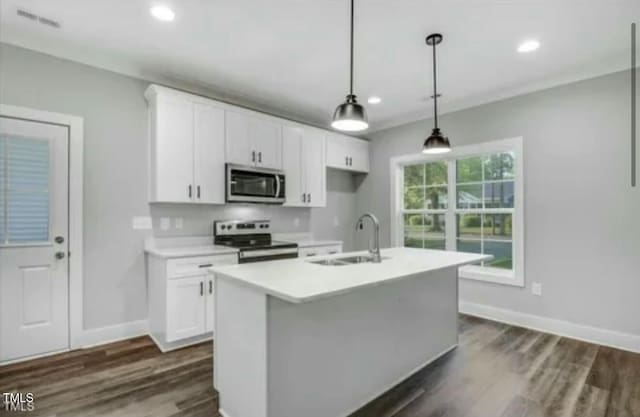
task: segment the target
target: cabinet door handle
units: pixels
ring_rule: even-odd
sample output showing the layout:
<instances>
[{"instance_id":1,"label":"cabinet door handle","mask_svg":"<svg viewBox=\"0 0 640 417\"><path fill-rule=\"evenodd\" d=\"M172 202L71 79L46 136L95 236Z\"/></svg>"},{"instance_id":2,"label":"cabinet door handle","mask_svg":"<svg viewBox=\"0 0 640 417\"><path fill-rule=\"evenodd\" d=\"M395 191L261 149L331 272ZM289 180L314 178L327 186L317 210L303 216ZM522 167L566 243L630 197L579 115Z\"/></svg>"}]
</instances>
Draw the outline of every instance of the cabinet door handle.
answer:
<instances>
[{"instance_id":1,"label":"cabinet door handle","mask_svg":"<svg viewBox=\"0 0 640 417\"><path fill-rule=\"evenodd\" d=\"M209 294L212 294L213 290L212 284L212 280L209 280Z\"/></svg>"},{"instance_id":2,"label":"cabinet door handle","mask_svg":"<svg viewBox=\"0 0 640 417\"><path fill-rule=\"evenodd\" d=\"M306 203L306 193L303 193L302 196L302 202L305 203Z\"/></svg>"},{"instance_id":3,"label":"cabinet door handle","mask_svg":"<svg viewBox=\"0 0 640 417\"><path fill-rule=\"evenodd\" d=\"M252 162L256 162L256 154L255 150L253 151L252 152Z\"/></svg>"},{"instance_id":4,"label":"cabinet door handle","mask_svg":"<svg viewBox=\"0 0 640 417\"><path fill-rule=\"evenodd\" d=\"M345 165L348 166L349 164L349 158L347 155L345 158Z\"/></svg>"},{"instance_id":5,"label":"cabinet door handle","mask_svg":"<svg viewBox=\"0 0 640 417\"><path fill-rule=\"evenodd\" d=\"M352 157L349 157L349 166L352 166Z\"/></svg>"},{"instance_id":6,"label":"cabinet door handle","mask_svg":"<svg viewBox=\"0 0 640 417\"><path fill-rule=\"evenodd\" d=\"M204 282L202 281L200 281L200 295L203 296L204 294Z\"/></svg>"},{"instance_id":7,"label":"cabinet door handle","mask_svg":"<svg viewBox=\"0 0 640 417\"><path fill-rule=\"evenodd\" d=\"M201 188L199 184L196 188L197 190L197 198L200 199L201 197Z\"/></svg>"},{"instance_id":8,"label":"cabinet door handle","mask_svg":"<svg viewBox=\"0 0 640 417\"><path fill-rule=\"evenodd\" d=\"M191 200L192 196L192 185L189 185L188 188L188 196Z\"/></svg>"},{"instance_id":9,"label":"cabinet door handle","mask_svg":"<svg viewBox=\"0 0 640 417\"><path fill-rule=\"evenodd\" d=\"M307 202L310 203L311 203L311 193L307 194L308 198L307 196Z\"/></svg>"},{"instance_id":10,"label":"cabinet door handle","mask_svg":"<svg viewBox=\"0 0 640 417\"><path fill-rule=\"evenodd\" d=\"M258 152L258 162L261 163L262 163L262 152Z\"/></svg>"},{"instance_id":11,"label":"cabinet door handle","mask_svg":"<svg viewBox=\"0 0 640 417\"><path fill-rule=\"evenodd\" d=\"M202 268L206 268L214 266L210 263L206 263L208 264L201 264L197 267Z\"/></svg>"}]
</instances>

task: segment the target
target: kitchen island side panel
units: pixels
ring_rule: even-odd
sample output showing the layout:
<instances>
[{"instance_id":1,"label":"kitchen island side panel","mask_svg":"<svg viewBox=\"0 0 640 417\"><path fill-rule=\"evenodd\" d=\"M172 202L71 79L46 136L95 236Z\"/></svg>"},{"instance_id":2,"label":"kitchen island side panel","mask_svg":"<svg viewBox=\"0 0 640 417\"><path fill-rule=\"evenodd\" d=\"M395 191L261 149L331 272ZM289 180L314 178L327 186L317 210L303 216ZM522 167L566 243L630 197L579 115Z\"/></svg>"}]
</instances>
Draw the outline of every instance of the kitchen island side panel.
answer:
<instances>
[{"instance_id":1,"label":"kitchen island side panel","mask_svg":"<svg viewBox=\"0 0 640 417\"><path fill-rule=\"evenodd\" d=\"M415 277L366 288L337 296L301 304L294 304L268 296L268 417L339 417L346 416L392 387L443 353L457 345L457 267L446 269L420 274Z\"/></svg>"},{"instance_id":2,"label":"kitchen island side panel","mask_svg":"<svg viewBox=\"0 0 640 417\"><path fill-rule=\"evenodd\" d=\"M263 293L247 286L239 285L233 281L215 276L214 379L214 387L219 391L219 405L221 414L226 417L267 417L267 304L267 296Z\"/></svg>"}]
</instances>

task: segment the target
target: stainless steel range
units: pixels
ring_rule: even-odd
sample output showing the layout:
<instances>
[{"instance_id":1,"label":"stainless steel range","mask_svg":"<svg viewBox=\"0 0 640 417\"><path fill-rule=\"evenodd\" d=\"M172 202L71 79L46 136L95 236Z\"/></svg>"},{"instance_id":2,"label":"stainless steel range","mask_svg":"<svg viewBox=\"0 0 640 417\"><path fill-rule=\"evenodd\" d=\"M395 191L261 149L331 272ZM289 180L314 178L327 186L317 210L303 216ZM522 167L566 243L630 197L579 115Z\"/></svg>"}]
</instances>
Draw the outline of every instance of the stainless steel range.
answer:
<instances>
[{"instance_id":1,"label":"stainless steel range","mask_svg":"<svg viewBox=\"0 0 640 417\"><path fill-rule=\"evenodd\" d=\"M280 259L294 258L298 258L298 246L296 243L273 241L270 231L270 223L268 220L246 221L237 221L218 221L214 222L214 243L217 245L223 245L233 247L239 249L239 263L246 263Z\"/></svg>"}]
</instances>

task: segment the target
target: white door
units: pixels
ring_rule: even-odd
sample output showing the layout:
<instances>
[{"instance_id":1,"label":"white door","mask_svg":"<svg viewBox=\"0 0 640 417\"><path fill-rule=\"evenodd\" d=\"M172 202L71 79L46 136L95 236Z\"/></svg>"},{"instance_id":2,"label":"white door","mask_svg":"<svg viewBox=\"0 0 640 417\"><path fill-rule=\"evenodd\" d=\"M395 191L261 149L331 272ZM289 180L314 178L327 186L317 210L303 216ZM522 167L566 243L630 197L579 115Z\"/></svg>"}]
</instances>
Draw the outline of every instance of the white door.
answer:
<instances>
[{"instance_id":1,"label":"white door","mask_svg":"<svg viewBox=\"0 0 640 417\"><path fill-rule=\"evenodd\" d=\"M156 130L155 156L154 160L156 176L156 200L166 202L188 202L194 200L195 192L193 182L193 168L194 164L193 157L193 131L194 127L193 104L187 101L169 99L165 98L158 98L156 120Z\"/></svg>"},{"instance_id":2,"label":"white door","mask_svg":"<svg viewBox=\"0 0 640 417\"><path fill-rule=\"evenodd\" d=\"M303 183L302 164L302 148L303 132L302 128L285 126L283 129L283 168L286 177L285 190L286 200L285 205L296 207L306 206L305 184Z\"/></svg>"},{"instance_id":3,"label":"white door","mask_svg":"<svg viewBox=\"0 0 640 417\"><path fill-rule=\"evenodd\" d=\"M256 163L257 153L252 144L249 133L249 118L242 114L230 111L225 112L226 133L225 144L226 162L241 165L253 165Z\"/></svg>"},{"instance_id":4,"label":"white door","mask_svg":"<svg viewBox=\"0 0 640 417\"><path fill-rule=\"evenodd\" d=\"M306 185L307 201L307 205L313 207L324 207L326 204L326 184L325 139L325 134L319 130L311 129L306 129L302 149L302 158L304 166L304 180Z\"/></svg>"},{"instance_id":5,"label":"white door","mask_svg":"<svg viewBox=\"0 0 640 417\"><path fill-rule=\"evenodd\" d=\"M0 361L9 360L61 350L69 348L68 302L68 128L49 124L0 117Z\"/></svg>"},{"instance_id":6,"label":"white door","mask_svg":"<svg viewBox=\"0 0 640 417\"><path fill-rule=\"evenodd\" d=\"M194 104L194 162L195 201L204 203L219 204L224 204L225 200L225 165L225 145L224 110L212 106L201 104Z\"/></svg>"},{"instance_id":7,"label":"white door","mask_svg":"<svg viewBox=\"0 0 640 417\"><path fill-rule=\"evenodd\" d=\"M188 278L170 279L168 283L167 304L167 341L170 342L199 335L205 333L205 282L208 275L201 275Z\"/></svg>"},{"instance_id":8,"label":"white door","mask_svg":"<svg viewBox=\"0 0 640 417\"><path fill-rule=\"evenodd\" d=\"M261 167L273 169L282 169L282 129L280 125L267 120L252 118L249 127L249 132L251 140L257 153L256 158L257 165Z\"/></svg>"}]
</instances>

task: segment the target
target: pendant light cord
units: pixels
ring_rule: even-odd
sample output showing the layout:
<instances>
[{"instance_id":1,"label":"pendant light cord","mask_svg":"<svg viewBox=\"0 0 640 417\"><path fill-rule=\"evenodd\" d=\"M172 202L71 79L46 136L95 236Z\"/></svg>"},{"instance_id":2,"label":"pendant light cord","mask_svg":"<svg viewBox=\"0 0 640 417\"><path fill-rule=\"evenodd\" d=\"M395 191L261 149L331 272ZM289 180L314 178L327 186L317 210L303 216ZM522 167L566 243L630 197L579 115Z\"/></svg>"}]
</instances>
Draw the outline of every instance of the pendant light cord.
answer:
<instances>
[{"instance_id":1,"label":"pendant light cord","mask_svg":"<svg viewBox=\"0 0 640 417\"><path fill-rule=\"evenodd\" d=\"M434 105L434 123L435 129L438 129L438 116L437 97L438 99L437 90L437 86L436 63L436 44L434 41L433 46L433 77Z\"/></svg>"},{"instance_id":2,"label":"pendant light cord","mask_svg":"<svg viewBox=\"0 0 640 417\"><path fill-rule=\"evenodd\" d=\"M353 95L353 85L354 63L354 0L351 0L351 10L350 33L350 95Z\"/></svg>"}]
</instances>

